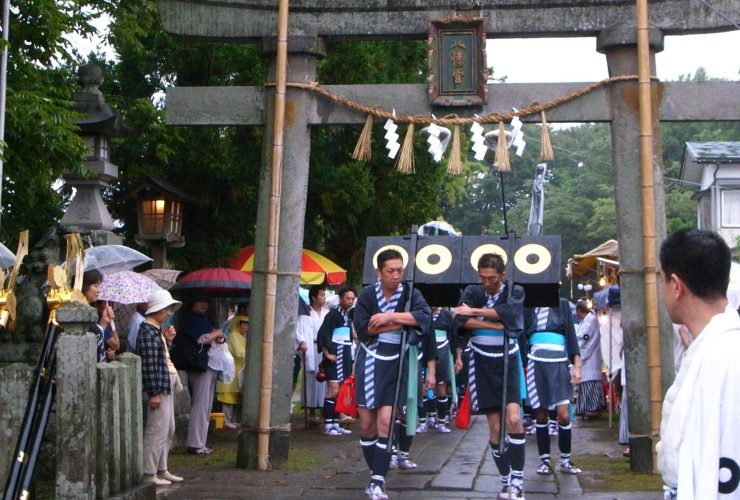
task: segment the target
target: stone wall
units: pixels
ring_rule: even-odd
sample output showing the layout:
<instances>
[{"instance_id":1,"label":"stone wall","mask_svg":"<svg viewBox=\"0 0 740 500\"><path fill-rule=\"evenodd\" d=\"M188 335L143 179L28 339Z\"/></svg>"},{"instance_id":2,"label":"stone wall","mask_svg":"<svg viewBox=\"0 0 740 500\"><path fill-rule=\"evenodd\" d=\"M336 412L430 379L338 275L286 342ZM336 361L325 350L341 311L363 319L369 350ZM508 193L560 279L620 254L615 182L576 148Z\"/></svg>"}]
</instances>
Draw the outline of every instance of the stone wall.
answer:
<instances>
[{"instance_id":1,"label":"stone wall","mask_svg":"<svg viewBox=\"0 0 740 500\"><path fill-rule=\"evenodd\" d=\"M56 369L52 371L56 381L55 418L49 425L54 427L52 452L56 455L56 498L81 499L108 498L154 498L155 490L153 484L139 485L143 471L143 419L140 357L126 352L110 363L96 363L96 337L87 331L87 326L98 317L96 311L85 304L73 303L58 309L57 318L64 330L58 334L56 342ZM0 451L0 484L5 484L26 408L30 385L35 375L33 365L15 363L0 368L0 434L4 443L10 443Z\"/></svg>"}]
</instances>

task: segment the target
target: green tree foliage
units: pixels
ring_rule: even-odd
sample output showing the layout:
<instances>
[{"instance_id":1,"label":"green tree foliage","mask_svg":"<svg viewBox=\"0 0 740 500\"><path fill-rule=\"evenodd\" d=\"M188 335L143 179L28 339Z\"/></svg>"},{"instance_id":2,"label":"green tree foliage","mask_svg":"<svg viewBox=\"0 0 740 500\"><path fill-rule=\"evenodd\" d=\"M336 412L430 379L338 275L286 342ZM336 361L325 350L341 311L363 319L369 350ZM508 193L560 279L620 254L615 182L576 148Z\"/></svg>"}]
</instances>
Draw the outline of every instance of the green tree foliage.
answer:
<instances>
[{"instance_id":1,"label":"green tree foliage","mask_svg":"<svg viewBox=\"0 0 740 500\"><path fill-rule=\"evenodd\" d=\"M609 239L617 239L617 230L610 129L607 124L585 124L550 132L555 151L555 159L549 163L545 189L544 234L561 234L561 269L565 267L568 258L575 254L584 253ZM720 141L738 140L740 136L740 123L695 122L691 123L662 123L661 135L665 177L665 194L667 229L669 233L682 228L696 227L696 204L691 198L697 187L681 185L678 180L687 142ZM503 235L501 193L499 174L488 170L487 166L479 164L477 168L473 166L466 177L466 192L454 206L449 206L445 212L447 219L466 234L479 234L483 226L491 233ZM524 126L525 138L528 143L523 158L512 156L512 172L503 174L506 197L508 226L520 234L526 234L535 169L538 162L540 130L539 126ZM694 79L701 82L707 76L700 70ZM493 155L490 151L484 163L490 165Z\"/></svg>"},{"instance_id":2,"label":"green tree foliage","mask_svg":"<svg viewBox=\"0 0 740 500\"><path fill-rule=\"evenodd\" d=\"M584 125L550 132L555 149L555 160L549 162L544 195L544 234L561 234L561 268L573 253L583 253L606 239L616 237L613 195L613 182L611 176L611 143L608 126L603 125ZM533 183L540 153L539 142L541 126L525 125L524 131L527 144L522 157L510 155L512 171L502 174L491 169L494 153L490 151L483 163L467 177L469 195L445 213L449 221L463 230L464 234L505 234L501 180L505 197L507 227L520 235L527 235Z\"/></svg>"},{"instance_id":3,"label":"green tree foliage","mask_svg":"<svg viewBox=\"0 0 740 500\"><path fill-rule=\"evenodd\" d=\"M123 196L148 175L164 178L199 199L200 205L186 207L184 231L188 246L168 253L175 266L185 269L221 264L240 247L254 242L258 181L261 175L262 128L255 127L173 127L165 124L163 106L167 86L263 85L267 78L267 63L256 46L184 42L163 32L155 0L54 2L41 0L20 3L12 10L5 161L4 210L0 235L10 245L20 229L30 227L35 234L59 220L65 198L48 187L62 172L79 170L85 145L78 138L68 104L76 88L75 73L81 58L72 52L64 33L91 34L90 20L101 10L111 16L109 39L119 56L115 62L91 55L103 67L106 81L101 89L109 102L120 111L134 132L115 141L111 159L120 167L120 179L106 195L113 216L122 222L126 243L132 246L136 225L134 201ZM512 156L512 172L501 175L491 169L493 152L482 164L468 157L468 127L462 127L463 176L449 176L445 162L435 165L426 152L427 146L417 127L414 142L416 174L404 175L394 171L394 161L387 158L380 119L373 132L373 160L365 165L349 158L362 127L317 128L313 130L304 246L319 250L352 270L355 281L361 271L364 240L369 235L405 234L411 226L442 216L466 234L504 234L506 225L525 235L533 177L539 154L539 126L525 126L528 145L522 158ZM551 132L557 158L550 163L545 192L545 233L562 235L564 258L587 250L616 235L609 127L588 124ZM332 43L326 58L320 61L317 80L323 84L423 83L426 79L426 45L422 42L343 42ZM668 230L694 225L694 207L689 190L675 184L686 141L738 140L738 123L664 124L662 142L666 176ZM685 78L700 81L708 77L702 70ZM402 138L407 125L399 126Z\"/></svg>"},{"instance_id":4,"label":"green tree foliage","mask_svg":"<svg viewBox=\"0 0 740 500\"><path fill-rule=\"evenodd\" d=\"M187 209L184 231L187 247L169 252L168 258L183 269L221 264L241 246L253 243L263 133L260 128L174 127L164 125L164 113L157 98L167 86L262 85L267 79L266 62L253 46L194 43L175 40L163 31L152 0L138 0L121 4L111 27L111 41L120 55L117 63L108 66L109 81L103 91L117 105L136 132L116 142L113 158L122 171L111 200L113 214L123 221L129 243L136 229L134 201L120 196L135 187L144 174L162 177L201 200L201 205ZM385 156L380 125L373 146L373 161L366 165L350 159L361 128L321 128L313 131L304 246L317 249L357 272L361 272L364 241L368 234L405 234L411 226L435 217L439 195L445 192L445 169L417 153L427 148L422 138L416 135L416 175L406 176L393 170L393 162ZM427 49L423 43L340 42L331 47L326 58L320 62L318 80L323 84L370 83L404 83L424 81Z\"/></svg>"},{"instance_id":5,"label":"green tree foliage","mask_svg":"<svg viewBox=\"0 0 740 500\"><path fill-rule=\"evenodd\" d=\"M425 152L428 146L416 126L414 140L415 162L415 175L405 175L394 170L394 160L388 159L383 136L382 121L376 120L373 134L372 161L366 164L352 160L351 156L362 127L338 127L315 129L312 134L311 170L309 178L305 244L314 247L351 269L350 280L357 283L362 272L366 236L407 234L412 225L421 224L438 216L438 199L445 188L446 176L445 164L435 164ZM426 45L421 42L340 42L330 46L327 56L319 65L318 78L321 84L419 83L425 80L426 64ZM402 141L407 129L406 125L400 123L398 132Z\"/></svg>"},{"instance_id":6,"label":"green tree foliage","mask_svg":"<svg viewBox=\"0 0 740 500\"><path fill-rule=\"evenodd\" d=\"M186 247L169 251L168 258L174 266L184 270L227 264L227 259L241 247L253 243L262 138L261 129L244 127L175 127L166 125L162 99L167 87L172 85L197 86L260 85L266 81L268 67L255 46L197 43L178 40L165 33L160 21L155 0L133 0L122 2L113 17L110 40L120 56L117 62L108 65L109 79L102 92L115 104L134 131L130 136L117 140L112 157L120 169L120 177L111 199L112 213L124 223L124 233L130 245L137 228L135 200L123 197L141 182L144 174L167 180L199 201L198 205L186 205L183 232L186 238Z\"/></svg>"},{"instance_id":7,"label":"green tree foliage","mask_svg":"<svg viewBox=\"0 0 740 500\"><path fill-rule=\"evenodd\" d=\"M71 33L88 34L95 30L90 23L93 17L89 8L105 8L108 3L102 0L85 0L74 2L58 2L51 0L40 0L31 2L16 2L10 12L9 31L5 144L3 148L2 223L0 230L0 238L12 248L17 240L18 232L28 228L33 236L38 236L61 218L64 197L59 193L48 188L65 171L79 171L85 147L73 124L75 117L68 107L71 97L78 87L75 81L77 75L69 70L76 60L70 43L65 36Z\"/></svg>"}]
</instances>

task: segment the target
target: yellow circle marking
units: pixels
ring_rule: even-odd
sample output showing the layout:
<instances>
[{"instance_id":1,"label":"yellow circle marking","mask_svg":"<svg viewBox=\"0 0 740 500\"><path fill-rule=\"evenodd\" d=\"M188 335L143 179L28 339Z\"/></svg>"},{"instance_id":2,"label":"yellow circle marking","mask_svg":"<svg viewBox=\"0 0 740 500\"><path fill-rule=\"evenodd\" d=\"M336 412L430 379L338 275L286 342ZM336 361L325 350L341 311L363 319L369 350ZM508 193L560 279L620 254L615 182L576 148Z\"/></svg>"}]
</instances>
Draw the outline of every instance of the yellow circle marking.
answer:
<instances>
[{"instance_id":1,"label":"yellow circle marking","mask_svg":"<svg viewBox=\"0 0 740 500\"><path fill-rule=\"evenodd\" d=\"M381 247L377 250L373 256L371 264L377 269L377 258L380 253L386 250L392 249L397 251L401 254L403 263L403 268L405 269L409 261L408 253L405 248L398 245L393 244L389 244Z\"/></svg>"},{"instance_id":2,"label":"yellow circle marking","mask_svg":"<svg viewBox=\"0 0 740 500\"><path fill-rule=\"evenodd\" d=\"M514 254L514 263L518 271L533 275L544 272L550 265L552 261L552 256L547 248L539 244L525 244ZM535 255L538 257L538 261L534 263L527 262L527 257L530 255Z\"/></svg>"},{"instance_id":3,"label":"yellow circle marking","mask_svg":"<svg viewBox=\"0 0 740 500\"><path fill-rule=\"evenodd\" d=\"M420 249L416 256L416 268L429 275L441 274L449 268L452 261L452 255L449 249L439 244L431 244ZM433 264L429 262L429 258L434 255L439 256L439 262Z\"/></svg>"},{"instance_id":4,"label":"yellow circle marking","mask_svg":"<svg viewBox=\"0 0 740 500\"><path fill-rule=\"evenodd\" d=\"M478 262L481 256L488 253L493 253L498 255L502 257L503 262L505 265L508 259L506 251L501 247L497 245L493 244L485 244L478 247L471 253L470 260L471 267L477 271Z\"/></svg>"}]
</instances>

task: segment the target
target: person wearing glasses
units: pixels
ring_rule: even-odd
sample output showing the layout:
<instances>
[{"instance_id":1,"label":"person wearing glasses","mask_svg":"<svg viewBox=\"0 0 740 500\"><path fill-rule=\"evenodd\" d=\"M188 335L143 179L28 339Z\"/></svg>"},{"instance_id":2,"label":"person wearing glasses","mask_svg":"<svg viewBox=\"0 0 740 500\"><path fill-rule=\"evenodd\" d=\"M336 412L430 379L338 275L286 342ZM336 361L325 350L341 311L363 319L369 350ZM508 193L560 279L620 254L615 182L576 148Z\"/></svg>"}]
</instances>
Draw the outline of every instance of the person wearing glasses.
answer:
<instances>
[{"instance_id":1,"label":"person wearing glasses","mask_svg":"<svg viewBox=\"0 0 740 500\"><path fill-rule=\"evenodd\" d=\"M481 284L467 286L461 295L459 307L452 309L459 335L470 338L471 353L468 370L468 388L472 414L485 414L489 425L491 451L501 477L502 487L498 499L524 499L523 473L525 452L525 436L520 414L521 391L519 346L515 340L523 333L523 313L524 291L522 287L506 282L505 262L500 255L489 253L481 256L477 265ZM500 415L505 412L508 435L508 448L499 454L500 436ZM508 369L506 389L506 408L502 408L504 355L508 356ZM505 347L505 332L509 338Z\"/></svg>"}]
</instances>

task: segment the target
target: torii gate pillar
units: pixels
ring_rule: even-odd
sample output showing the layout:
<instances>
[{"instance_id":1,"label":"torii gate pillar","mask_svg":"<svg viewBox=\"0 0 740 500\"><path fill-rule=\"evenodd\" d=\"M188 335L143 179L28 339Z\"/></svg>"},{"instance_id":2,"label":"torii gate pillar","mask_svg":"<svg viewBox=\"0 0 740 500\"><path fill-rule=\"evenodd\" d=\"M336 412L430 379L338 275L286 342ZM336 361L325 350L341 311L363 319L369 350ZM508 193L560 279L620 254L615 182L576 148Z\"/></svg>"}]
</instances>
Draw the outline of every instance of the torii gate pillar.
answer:
<instances>
[{"instance_id":1,"label":"torii gate pillar","mask_svg":"<svg viewBox=\"0 0 740 500\"><path fill-rule=\"evenodd\" d=\"M310 132L308 120L312 95L302 90L287 88L283 149L283 166L278 238L278 260L277 295L280 299L276 305L274 328L274 350L272 362L273 380L271 406L269 458L271 465L275 466L287 460L289 446L295 325L298 307L298 292L309 172ZM243 393L242 432L239 437L237 463L239 467L257 469L257 451L258 421L262 362L262 334L264 330L265 275L255 271L252 289L250 340L247 356L245 380L250 382ZM265 93L264 112L265 122L255 242L255 270L266 269L267 253L268 218L273 147L274 89ZM316 62L327 53L323 39L315 37L290 37L288 42L287 81L310 83L316 80ZM263 52L270 54L276 51L275 38L263 39ZM271 57L268 80L275 81L275 57Z\"/></svg>"},{"instance_id":2,"label":"torii gate pillar","mask_svg":"<svg viewBox=\"0 0 740 500\"><path fill-rule=\"evenodd\" d=\"M640 160L640 142L638 82L629 81L614 84L608 88L611 116L612 157L620 254L620 280L624 337L624 354L629 404L629 424L631 459L631 471L653 472L652 448L659 436L650 436L650 399L648 377L647 337L645 327L645 308L643 278L642 206ZM606 54L609 77L638 74L637 39L636 29L634 23L624 23L602 30L597 41L597 50ZM666 234L663 178L661 168L662 161L660 135L660 106L663 85L653 81L651 90L655 211L656 237L661 242ZM672 331L665 311L661 308L661 330L660 339L663 393L673 380ZM651 76L655 74L655 53L663 49L663 32L657 28L649 31Z\"/></svg>"}]
</instances>

